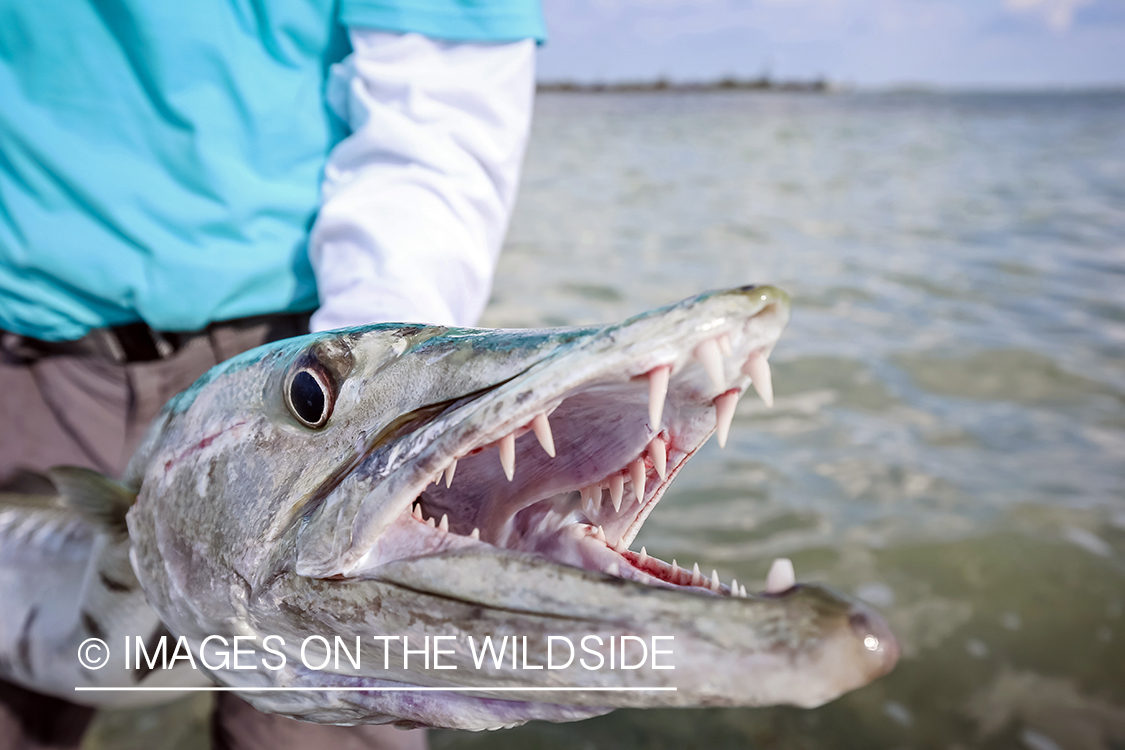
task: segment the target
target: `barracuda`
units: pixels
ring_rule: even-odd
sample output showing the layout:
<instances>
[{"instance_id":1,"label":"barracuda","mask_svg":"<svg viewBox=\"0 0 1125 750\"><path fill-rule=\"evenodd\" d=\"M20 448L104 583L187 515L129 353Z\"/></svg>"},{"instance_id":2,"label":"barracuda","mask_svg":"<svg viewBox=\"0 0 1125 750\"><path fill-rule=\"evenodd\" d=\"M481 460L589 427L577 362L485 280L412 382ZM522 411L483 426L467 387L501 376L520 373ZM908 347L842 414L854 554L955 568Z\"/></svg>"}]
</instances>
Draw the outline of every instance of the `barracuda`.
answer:
<instances>
[{"instance_id":1,"label":"barracuda","mask_svg":"<svg viewBox=\"0 0 1125 750\"><path fill-rule=\"evenodd\" d=\"M714 432L724 444L739 396L752 384L767 404L773 399L767 359L789 317L788 297L774 287L747 287L701 295L606 327L516 331L377 325L305 336L261 347L216 367L164 407L122 480L132 505L127 520L132 571L159 621L205 658L216 639L243 636L256 669L214 668L208 674L263 710L324 723L388 723L489 730L537 719L568 722L621 707L819 705L890 670L899 652L879 615L822 587L796 584L791 568L776 564L761 594L629 548L678 471ZM577 659L562 669L544 669L550 638L662 639L674 669L587 668ZM343 658L310 669L299 647L310 634L360 644L359 666ZM476 658L486 636L521 638L521 663ZM443 635L442 669L419 651L404 665L401 646L419 649ZM364 689L254 692L261 687Z\"/></svg>"}]
</instances>

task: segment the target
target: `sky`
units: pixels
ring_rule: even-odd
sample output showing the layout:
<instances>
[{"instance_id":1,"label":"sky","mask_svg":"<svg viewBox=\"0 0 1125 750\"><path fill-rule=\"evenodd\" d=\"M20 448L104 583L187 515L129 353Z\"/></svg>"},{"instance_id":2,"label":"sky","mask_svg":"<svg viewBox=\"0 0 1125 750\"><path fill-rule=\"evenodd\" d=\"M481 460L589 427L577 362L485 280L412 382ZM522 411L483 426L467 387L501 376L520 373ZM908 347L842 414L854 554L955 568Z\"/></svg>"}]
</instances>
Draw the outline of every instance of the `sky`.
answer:
<instances>
[{"instance_id":1,"label":"sky","mask_svg":"<svg viewBox=\"0 0 1125 750\"><path fill-rule=\"evenodd\" d=\"M810 79L825 76L829 81L866 87L925 85L944 87L1036 87L1125 85L1125 0L543 0L550 38L538 55L540 81L603 82L665 78L677 81L715 80L724 76L755 77L767 71L775 79Z\"/></svg>"}]
</instances>

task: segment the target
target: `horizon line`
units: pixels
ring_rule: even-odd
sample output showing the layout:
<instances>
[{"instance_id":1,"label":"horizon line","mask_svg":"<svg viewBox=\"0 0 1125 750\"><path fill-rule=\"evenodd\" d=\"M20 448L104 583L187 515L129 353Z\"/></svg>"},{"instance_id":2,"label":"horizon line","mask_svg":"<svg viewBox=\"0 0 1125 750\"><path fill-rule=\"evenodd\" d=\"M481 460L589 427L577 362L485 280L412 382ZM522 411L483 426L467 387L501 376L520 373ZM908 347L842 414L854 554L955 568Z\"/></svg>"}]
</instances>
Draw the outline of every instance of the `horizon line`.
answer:
<instances>
[{"instance_id":1,"label":"horizon line","mask_svg":"<svg viewBox=\"0 0 1125 750\"><path fill-rule=\"evenodd\" d=\"M902 93L1125 93L1125 82L1008 82L948 83L904 80L898 82L864 83L822 76L803 78L786 78L719 76L708 78L671 78L666 75L643 78L619 78L597 79L567 78L544 78L536 80L536 90L554 93L621 93L644 92L675 93L698 91L731 91L777 93L850 93L857 92Z\"/></svg>"}]
</instances>

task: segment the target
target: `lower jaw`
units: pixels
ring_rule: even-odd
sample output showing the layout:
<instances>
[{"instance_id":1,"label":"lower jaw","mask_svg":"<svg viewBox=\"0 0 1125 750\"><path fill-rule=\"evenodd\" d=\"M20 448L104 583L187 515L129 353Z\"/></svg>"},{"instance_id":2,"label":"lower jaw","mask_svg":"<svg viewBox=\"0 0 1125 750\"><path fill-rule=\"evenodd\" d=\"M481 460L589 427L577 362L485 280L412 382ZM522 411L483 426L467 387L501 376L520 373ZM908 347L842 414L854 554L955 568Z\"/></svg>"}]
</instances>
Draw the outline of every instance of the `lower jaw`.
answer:
<instances>
[{"instance_id":1,"label":"lower jaw","mask_svg":"<svg viewBox=\"0 0 1125 750\"><path fill-rule=\"evenodd\" d=\"M510 699L500 692L488 697L469 695L462 692L409 691L410 684L398 681L297 669L292 676L291 686L310 688L350 688L346 691L317 692L318 702L312 703L301 692L243 693L244 697L256 707L305 721L349 725L379 723L383 719L401 729L433 727L477 731L510 728L535 720L558 722L578 721L615 711L615 706L552 703L535 700L536 695L528 693L530 700ZM333 699L326 703L319 699L327 694ZM481 686L481 692L487 692L487 687Z\"/></svg>"}]
</instances>

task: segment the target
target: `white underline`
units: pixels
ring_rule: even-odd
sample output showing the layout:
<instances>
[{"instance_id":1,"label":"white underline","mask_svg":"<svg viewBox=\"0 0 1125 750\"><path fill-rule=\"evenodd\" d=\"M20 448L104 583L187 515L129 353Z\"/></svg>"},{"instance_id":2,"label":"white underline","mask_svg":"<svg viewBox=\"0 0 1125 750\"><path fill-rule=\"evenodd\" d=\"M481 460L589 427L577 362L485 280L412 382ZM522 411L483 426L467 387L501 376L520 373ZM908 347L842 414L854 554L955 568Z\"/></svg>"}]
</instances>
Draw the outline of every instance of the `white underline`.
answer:
<instances>
[{"instance_id":1,"label":"white underline","mask_svg":"<svg viewBox=\"0 0 1125 750\"><path fill-rule=\"evenodd\" d=\"M428 687L411 686L393 687L230 687L224 686L178 687L153 686L151 687L75 687L75 691L102 692L244 692L313 692L338 691L403 692L417 691L438 692L647 692L676 691L677 687Z\"/></svg>"}]
</instances>

